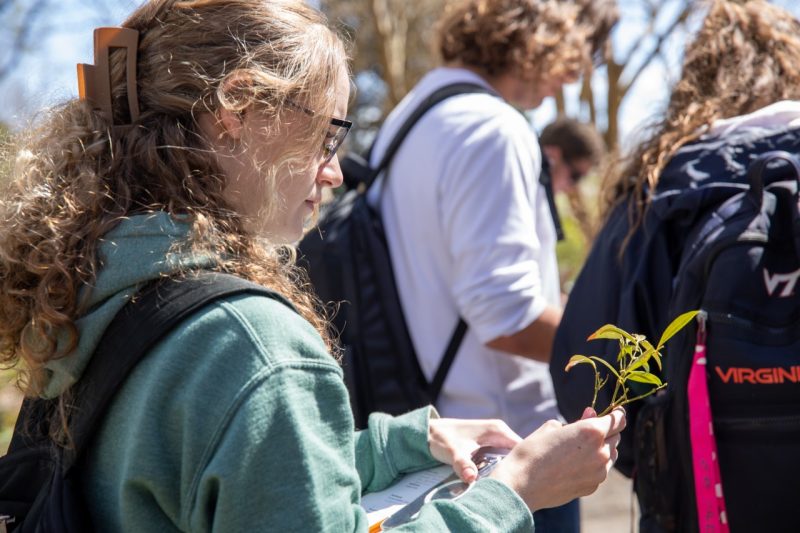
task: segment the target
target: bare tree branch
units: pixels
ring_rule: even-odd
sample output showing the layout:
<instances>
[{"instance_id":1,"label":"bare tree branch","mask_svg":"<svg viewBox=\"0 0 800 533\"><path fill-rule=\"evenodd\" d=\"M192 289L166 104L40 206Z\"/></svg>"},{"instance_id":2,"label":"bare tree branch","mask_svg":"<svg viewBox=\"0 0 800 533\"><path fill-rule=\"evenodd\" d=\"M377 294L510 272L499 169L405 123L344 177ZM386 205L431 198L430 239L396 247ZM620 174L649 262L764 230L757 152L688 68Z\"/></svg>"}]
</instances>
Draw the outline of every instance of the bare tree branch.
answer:
<instances>
[{"instance_id":1,"label":"bare tree branch","mask_svg":"<svg viewBox=\"0 0 800 533\"><path fill-rule=\"evenodd\" d=\"M562 117L566 115L566 98L563 86L560 90L556 91L554 96L556 104L557 117Z\"/></svg>"},{"instance_id":2,"label":"bare tree branch","mask_svg":"<svg viewBox=\"0 0 800 533\"><path fill-rule=\"evenodd\" d=\"M648 5L650 8L650 12L647 27L630 47L627 56L619 64L625 65L629 64L637 51L652 34L654 32L654 28L657 17L657 12L654 14L652 5Z\"/></svg>"},{"instance_id":3,"label":"bare tree branch","mask_svg":"<svg viewBox=\"0 0 800 533\"><path fill-rule=\"evenodd\" d=\"M623 93L625 95L644 70L650 65L653 60L661 54L661 50L664 43L678 27L684 23L694 8L690 1L683 8L679 14L669 27L662 33L658 37L655 45L645 60L640 63L638 67L630 77L625 76L626 67L623 71L621 78ZM629 65L629 63L623 63L623 65Z\"/></svg>"},{"instance_id":4,"label":"bare tree branch","mask_svg":"<svg viewBox=\"0 0 800 533\"><path fill-rule=\"evenodd\" d=\"M593 90L591 85L593 70L592 68L588 68L584 74L583 73L581 90L579 100L588 106L590 117L590 123L596 127L597 121L597 113Z\"/></svg>"},{"instance_id":5,"label":"bare tree branch","mask_svg":"<svg viewBox=\"0 0 800 533\"><path fill-rule=\"evenodd\" d=\"M9 75L18 65L22 57L22 51L26 47L36 19L41 15L48 0L34 0L28 9L24 13L18 26L12 43L9 49L9 56L5 63L0 65L0 80ZM0 12L11 4L13 0L7 0L0 4Z\"/></svg>"}]
</instances>

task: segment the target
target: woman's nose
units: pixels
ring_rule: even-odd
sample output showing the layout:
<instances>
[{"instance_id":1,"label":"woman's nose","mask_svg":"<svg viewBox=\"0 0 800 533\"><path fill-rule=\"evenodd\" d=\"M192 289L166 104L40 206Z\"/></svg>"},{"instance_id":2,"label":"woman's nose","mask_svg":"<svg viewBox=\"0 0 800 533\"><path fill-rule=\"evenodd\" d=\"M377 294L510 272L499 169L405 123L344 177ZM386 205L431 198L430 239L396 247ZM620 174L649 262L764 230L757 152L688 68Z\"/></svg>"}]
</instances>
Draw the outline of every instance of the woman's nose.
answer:
<instances>
[{"instance_id":1,"label":"woman's nose","mask_svg":"<svg viewBox=\"0 0 800 533\"><path fill-rule=\"evenodd\" d=\"M343 177L337 153L329 162L321 167L318 177L318 181L322 186L326 186L332 188L338 188L343 182Z\"/></svg>"}]
</instances>

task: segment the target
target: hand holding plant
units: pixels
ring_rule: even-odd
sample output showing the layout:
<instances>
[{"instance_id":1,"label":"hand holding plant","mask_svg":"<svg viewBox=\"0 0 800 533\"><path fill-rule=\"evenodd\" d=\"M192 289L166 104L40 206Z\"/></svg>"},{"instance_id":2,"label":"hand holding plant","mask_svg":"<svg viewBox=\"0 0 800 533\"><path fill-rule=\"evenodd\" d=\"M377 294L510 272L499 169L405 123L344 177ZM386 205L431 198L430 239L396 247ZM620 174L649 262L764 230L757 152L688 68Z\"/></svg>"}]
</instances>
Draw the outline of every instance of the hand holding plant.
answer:
<instances>
[{"instance_id":1,"label":"hand holding plant","mask_svg":"<svg viewBox=\"0 0 800 533\"><path fill-rule=\"evenodd\" d=\"M646 397L666 387L668 383L663 383L658 376L650 372L651 360L661 370L661 351L667 341L679 331L697 315L698 311L690 311L675 318L664 331L657 346L653 346L643 335L629 333L611 324L604 325L590 336L586 340L607 339L618 339L620 348L617 357L618 369L602 358L595 356L573 355L564 369L568 371L578 364L590 364L595 371L594 393L591 407L596 410L595 406L599 390L607 383L609 377L614 376L616 381L610 405L597 416L606 415L615 408ZM629 397L631 389L625 384L630 381L654 386L645 393L634 397ZM604 365L610 373L603 379L600 374L597 363Z\"/></svg>"}]
</instances>

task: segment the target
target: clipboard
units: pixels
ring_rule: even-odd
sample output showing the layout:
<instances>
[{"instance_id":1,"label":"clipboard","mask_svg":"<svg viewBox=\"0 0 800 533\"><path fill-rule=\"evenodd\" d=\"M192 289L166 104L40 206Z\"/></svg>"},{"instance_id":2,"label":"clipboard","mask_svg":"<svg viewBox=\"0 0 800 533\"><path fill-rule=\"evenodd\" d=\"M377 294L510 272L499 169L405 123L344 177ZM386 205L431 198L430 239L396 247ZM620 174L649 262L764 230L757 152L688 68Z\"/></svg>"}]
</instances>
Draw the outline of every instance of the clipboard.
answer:
<instances>
[{"instance_id":1,"label":"clipboard","mask_svg":"<svg viewBox=\"0 0 800 533\"><path fill-rule=\"evenodd\" d=\"M450 465L444 465L407 475L385 490L365 495L362 499L362 505L368 513L369 533L376 533L390 530L415 519L424 505L429 502L442 499L455 500L467 493L474 485L465 483L458 478ZM482 447L473 454L473 460L478 468L478 479L485 478L510 451L504 448Z\"/></svg>"}]
</instances>

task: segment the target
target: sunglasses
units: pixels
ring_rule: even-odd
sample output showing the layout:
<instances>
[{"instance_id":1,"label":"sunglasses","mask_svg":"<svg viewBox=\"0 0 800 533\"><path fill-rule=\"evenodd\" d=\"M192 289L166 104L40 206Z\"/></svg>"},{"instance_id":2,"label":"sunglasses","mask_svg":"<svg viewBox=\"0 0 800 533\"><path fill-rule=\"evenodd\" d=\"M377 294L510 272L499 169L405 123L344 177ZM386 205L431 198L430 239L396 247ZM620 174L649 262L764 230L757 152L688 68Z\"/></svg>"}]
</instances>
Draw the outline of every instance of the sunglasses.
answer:
<instances>
[{"instance_id":1,"label":"sunglasses","mask_svg":"<svg viewBox=\"0 0 800 533\"><path fill-rule=\"evenodd\" d=\"M579 181L584 177L585 173L578 169L572 166L569 167L570 173L570 177L573 183L577 183Z\"/></svg>"},{"instance_id":2,"label":"sunglasses","mask_svg":"<svg viewBox=\"0 0 800 533\"><path fill-rule=\"evenodd\" d=\"M323 161L323 165L328 164L333 158L339 148L340 148L352 126L352 122L335 118L330 118L330 126L326 134L322 149ZM312 117L316 115L315 112L287 98L286 102L289 106L298 110Z\"/></svg>"}]
</instances>

